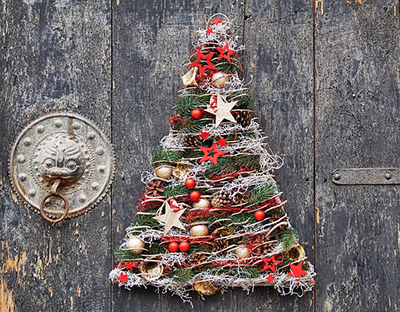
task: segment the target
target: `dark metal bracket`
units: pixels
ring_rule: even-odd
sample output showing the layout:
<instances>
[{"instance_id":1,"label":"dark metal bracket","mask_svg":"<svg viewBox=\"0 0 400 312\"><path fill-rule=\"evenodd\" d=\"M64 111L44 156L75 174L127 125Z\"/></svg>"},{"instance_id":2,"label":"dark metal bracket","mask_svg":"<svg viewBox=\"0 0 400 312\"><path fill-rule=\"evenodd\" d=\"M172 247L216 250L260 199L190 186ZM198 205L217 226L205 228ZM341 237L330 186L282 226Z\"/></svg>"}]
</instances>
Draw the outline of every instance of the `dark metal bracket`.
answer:
<instances>
[{"instance_id":1,"label":"dark metal bracket","mask_svg":"<svg viewBox=\"0 0 400 312\"><path fill-rule=\"evenodd\" d=\"M339 185L391 185L400 184L400 168L349 168L347 169L337 169L332 172L332 182Z\"/></svg>"}]
</instances>

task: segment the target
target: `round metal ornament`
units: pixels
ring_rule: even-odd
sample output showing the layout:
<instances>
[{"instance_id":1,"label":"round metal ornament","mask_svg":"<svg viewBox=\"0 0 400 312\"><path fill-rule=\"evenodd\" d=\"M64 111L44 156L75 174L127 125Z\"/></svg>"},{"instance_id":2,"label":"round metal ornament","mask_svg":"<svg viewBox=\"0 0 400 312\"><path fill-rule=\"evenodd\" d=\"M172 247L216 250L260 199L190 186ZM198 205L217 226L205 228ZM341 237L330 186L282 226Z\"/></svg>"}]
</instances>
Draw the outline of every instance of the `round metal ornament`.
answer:
<instances>
[{"instance_id":1,"label":"round metal ornament","mask_svg":"<svg viewBox=\"0 0 400 312\"><path fill-rule=\"evenodd\" d=\"M38 118L24 129L17 139L11 152L10 165L10 176L14 188L23 202L42 215L46 220L55 223L64 219L78 216L86 212L102 199L111 184L114 171L114 151L107 137L94 123L79 115L70 113L52 113Z\"/></svg>"}]
</instances>

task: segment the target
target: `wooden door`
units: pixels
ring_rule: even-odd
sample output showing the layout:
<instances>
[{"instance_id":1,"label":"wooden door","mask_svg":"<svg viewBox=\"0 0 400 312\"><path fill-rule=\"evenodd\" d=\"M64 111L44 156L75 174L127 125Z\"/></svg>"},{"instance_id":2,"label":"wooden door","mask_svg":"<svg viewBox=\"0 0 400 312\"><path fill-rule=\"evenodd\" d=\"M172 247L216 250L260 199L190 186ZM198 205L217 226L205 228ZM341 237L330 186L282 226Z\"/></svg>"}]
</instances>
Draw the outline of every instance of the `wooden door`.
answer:
<instances>
[{"instance_id":1,"label":"wooden door","mask_svg":"<svg viewBox=\"0 0 400 312\"><path fill-rule=\"evenodd\" d=\"M0 311L317 311L397 311L399 303L398 258L399 247L398 186L337 186L331 182L331 173L335 168L354 167L398 167L399 146L398 142L400 62L399 57L399 6L396 0L353 0L311 1L289 0L204 1L116 0L109 1L19 0L2 2L0 20L1 163L0 208ZM151 290L136 289L129 292L109 283L108 274L113 266L113 250L121 241L135 211L135 203L143 187L140 181L141 172L150 168L150 159L162 136L168 133L166 117L170 115L181 85L179 69L188 55L195 30L204 26L207 18L217 12L223 12L231 18L247 49L244 61L245 75L250 84L251 94L258 100L261 124L267 135L272 149L285 158L285 166L276 172L278 182L288 200L287 211L317 272L315 292L301 298L280 296L271 288L258 288L248 295L238 288L201 301L196 297L193 308L168 294L158 294ZM97 207L86 215L51 226L20 203L12 190L8 174L8 161L11 145L23 127L45 112L75 111L93 120L111 137L115 148L117 169L111 191Z\"/></svg>"}]
</instances>

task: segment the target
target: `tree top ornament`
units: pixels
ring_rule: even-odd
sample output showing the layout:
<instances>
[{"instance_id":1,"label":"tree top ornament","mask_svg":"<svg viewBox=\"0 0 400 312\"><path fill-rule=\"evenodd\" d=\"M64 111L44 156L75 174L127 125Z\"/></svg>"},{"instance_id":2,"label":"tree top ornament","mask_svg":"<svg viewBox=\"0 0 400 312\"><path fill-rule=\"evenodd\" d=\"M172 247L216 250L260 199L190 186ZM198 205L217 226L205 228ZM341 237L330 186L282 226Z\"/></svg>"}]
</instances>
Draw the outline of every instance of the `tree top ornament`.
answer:
<instances>
[{"instance_id":1,"label":"tree top ornament","mask_svg":"<svg viewBox=\"0 0 400 312\"><path fill-rule=\"evenodd\" d=\"M238 36L231 35L232 25L224 14L218 14L211 17L205 28L197 31L197 41L187 64L182 67L182 80L184 88L180 92L173 116L169 118L170 133L161 140L159 149L153 156L153 171L142 174L142 182L147 186L139 201L138 210L131 226L126 229L127 236L115 253L117 264L110 274L112 281L125 288L153 286L181 297L184 302L191 302L191 291L196 291L202 295L211 295L226 287L241 287L250 291L256 286L273 286L280 294L296 294L300 296L313 288L315 272L312 265L307 258L304 249L298 242L298 237L291 225L272 172L281 166L282 160L270 151L255 115L256 106L243 81L239 56L244 47L238 44Z\"/></svg>"}]
</instances>

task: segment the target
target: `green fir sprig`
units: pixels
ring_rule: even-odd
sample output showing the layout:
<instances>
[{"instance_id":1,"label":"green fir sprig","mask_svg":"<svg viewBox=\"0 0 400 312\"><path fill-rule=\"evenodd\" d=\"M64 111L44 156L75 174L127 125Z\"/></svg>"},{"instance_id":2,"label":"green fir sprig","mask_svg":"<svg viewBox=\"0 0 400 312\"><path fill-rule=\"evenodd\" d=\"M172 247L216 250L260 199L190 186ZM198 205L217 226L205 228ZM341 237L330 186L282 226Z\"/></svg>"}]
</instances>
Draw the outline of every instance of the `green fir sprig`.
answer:
<instances>
[{"instance_id":1,"label":"green fir sprig","mask_svg":"<svg viewBox=\"0 0 400 312\"><path fill-rule=\"evenodd\" d=\"M248 195L246 199L249 204L259 204L264 202L268 200L274 195L277 193L277 187L275 182L271 180L269 183L257 186L252 189Z\"/></svg>"},{"instance_id":2,"label":"green fir sprig","mask_svg":"<svg viewBox=\"0 0 400 312\"><path fill-rule=\"evenodd\" d=\"M280 239L281 244L283 248L287 251L292 247L294 243L298 241L298 235L295 229L293 228L287 228L285 232L282 235Z\"/></svg>"},{"instance_id":3,"label":"green fir sprig","mask_svg":"<svg viewBox=\"0 0 400 312\"><path fill-rule=\"evenodd\" d=\"M159 166L168 165L172 165L176 162L180 160L182 157L182 152L180 151L171 150L163 149L158 149L154 154L152 163L155 168Z\"/></svg>"}]
</instances>

